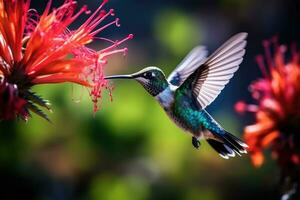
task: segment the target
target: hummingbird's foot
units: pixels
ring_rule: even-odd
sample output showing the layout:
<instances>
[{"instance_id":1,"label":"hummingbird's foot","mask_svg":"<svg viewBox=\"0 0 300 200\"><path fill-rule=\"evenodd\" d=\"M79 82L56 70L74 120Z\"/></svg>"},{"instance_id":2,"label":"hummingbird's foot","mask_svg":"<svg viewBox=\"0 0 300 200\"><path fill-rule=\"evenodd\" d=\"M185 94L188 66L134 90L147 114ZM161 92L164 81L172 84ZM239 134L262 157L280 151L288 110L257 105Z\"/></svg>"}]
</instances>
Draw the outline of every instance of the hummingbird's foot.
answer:
<instances>
[{"instance_id":1,"label":"hummingbird's foot","mask_svg":"<svg viewBox=\"0 0 300 200\"><path fill-rule=\"evenodd\" d=\"M195 137L192 137L192 142L193 146L197 149L199 149L199 148L201 144L199 140Z\"/></svg>"}]
</instances>

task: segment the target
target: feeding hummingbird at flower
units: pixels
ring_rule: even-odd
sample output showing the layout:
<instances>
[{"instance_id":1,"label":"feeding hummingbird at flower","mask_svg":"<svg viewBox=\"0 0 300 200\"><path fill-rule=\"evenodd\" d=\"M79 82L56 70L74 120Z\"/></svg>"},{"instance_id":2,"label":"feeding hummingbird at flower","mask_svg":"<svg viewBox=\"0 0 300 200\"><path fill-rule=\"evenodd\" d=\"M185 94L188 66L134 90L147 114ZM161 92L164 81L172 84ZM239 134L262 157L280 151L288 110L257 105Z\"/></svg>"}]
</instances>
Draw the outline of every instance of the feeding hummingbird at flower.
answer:
<instances>
[{"instance_id":1,"label":"feeding hummingbird at flower","mask_svg":"<svg viewBox=\"0 0 300 200\"><path fill-rule=\"evenodd\" d=\"M248 146L238 138L225 130L215 121L205 109L219 95L221 91L233 76L238 69L243 59L245 52L246 41L247 33L238 33L232 37L227 41L212 54L207 57L208 53L205 47L198 46L191 50L191 51L167 78L167 80L162 70L157 67L147 67L136 73L128 75L117 75L104 77L107 79L133 79L137 81L144 87L146 91L156 99L174 123L182 129L192 135L192 143L195 148L200 148L200 139L205 139L213 149L217 151L222 157L227 159L243 153L247 153L246 149Z\"/></svg>"}]
</instances>

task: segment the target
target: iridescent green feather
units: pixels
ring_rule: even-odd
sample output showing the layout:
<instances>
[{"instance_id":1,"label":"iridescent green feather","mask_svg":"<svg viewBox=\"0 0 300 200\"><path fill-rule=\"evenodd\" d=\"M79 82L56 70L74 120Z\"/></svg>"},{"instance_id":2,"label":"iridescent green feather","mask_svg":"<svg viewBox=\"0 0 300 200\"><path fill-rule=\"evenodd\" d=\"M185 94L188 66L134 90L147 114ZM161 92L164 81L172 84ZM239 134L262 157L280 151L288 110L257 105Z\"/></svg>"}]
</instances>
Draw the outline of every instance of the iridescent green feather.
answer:
<instances>
[{"instance_id":1,"label":"iridescent green feather","mask_svg":"<svg viewBox=\"0 0 300 200\"><path fill-rule=\"evenodd\" d=\"M175 116L179 118L191 129L195 131L198 131L200 126L201 126L214 132L221 133L223 132L221 127L215 121L206 111L201 109L195 100L190 96L194 95L189 91L189 93L186 89L180 88L180 90L177 90L175 94L175 98L174 107L173 106Z\"/></svg>"}]
</instances>

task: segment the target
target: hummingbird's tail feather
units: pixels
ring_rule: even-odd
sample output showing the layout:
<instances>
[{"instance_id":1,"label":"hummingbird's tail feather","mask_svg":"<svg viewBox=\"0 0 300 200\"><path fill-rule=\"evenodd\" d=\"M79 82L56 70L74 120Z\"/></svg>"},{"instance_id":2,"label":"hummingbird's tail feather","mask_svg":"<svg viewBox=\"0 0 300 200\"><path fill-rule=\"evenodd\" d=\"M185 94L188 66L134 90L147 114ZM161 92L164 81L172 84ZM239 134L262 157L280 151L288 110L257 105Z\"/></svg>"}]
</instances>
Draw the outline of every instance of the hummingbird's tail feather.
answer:
<instances>
[{"instance_id":1,"label":"hummingbird's tail feather","mask_svg":"<svg viewBox=\"0 0 300 200\"><path fill-rule=\"evenodd\" d=\"M222 142L216 141L218 140L211 139L207 139L207 141L214 150L218 152L221 157L225 159L229 159L229 157L233 157L235 156L235 152L225 144Z\"/></svg>"},{"instance_id":2,"label":"hummingbird's tail feather","mask_svg":"<svg viewBox=\"0 0 300 200\"><path fill-rule=\"evenodd\" d=\"M239 153L244 154L242 153L247 153L247 151L248 145L241 140L237 137L230 133L226 131L225 132L225 133L223 137L226 141L233 145Z\"/></svg>"},{"instance_id":3,"label":"hummingbird's tail feather","mask_svg":"<svg viewBox=\"0 0 300 200\"><path fill-rule=\"evenodd\" d=\"M230 133L224 130L225 131L221 134L214 134L211 130L210 132L217 138L207 138L207 141L211 146L214 150L218 152L220 156L226 159L227 159L230 157L234 157L236 154L240 156L244 153L248 153L247 152L246 148L248 147L247 144L246 144L238 138Z\"/></svg>"}]
</instances>

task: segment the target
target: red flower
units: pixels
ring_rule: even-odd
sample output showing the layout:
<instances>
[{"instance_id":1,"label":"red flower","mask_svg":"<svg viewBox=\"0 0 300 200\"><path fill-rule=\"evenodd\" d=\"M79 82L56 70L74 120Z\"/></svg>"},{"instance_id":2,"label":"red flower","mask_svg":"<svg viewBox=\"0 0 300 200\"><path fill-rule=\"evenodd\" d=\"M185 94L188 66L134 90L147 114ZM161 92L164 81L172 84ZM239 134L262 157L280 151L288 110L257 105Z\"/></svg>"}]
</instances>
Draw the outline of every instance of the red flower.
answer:
<instances>
[{"instance_id":1,"label":"red flower","mask_svg":"<svg viewBox=\"0 0 300 200\"><path fill-rule=\"evenodd\" d=\"M264 42L265 52L265 59L262 55L257 57L257 61L264 76L263 78L255 81L251 84L250 89L253 99L258 103L248 105L243 102L238 102L235 107L237 112L249 111L254 113L256 118L256 123L245 127L244 134L245 140L249 147L253 164L256 166L261 166L264 160L263 149L267 148L271 148L273 158L276 159L281 167L293 165L298 165L300 160L299 148L300 116L300 64L299 59L300 53L296 51L295 45L291 49L291 57L289 61L285 61L286 46L277 44L276 37L273 40ZM271 43L275 48L271 48Z\"/></svg>"},{"instance_id":2,"label":"red flower","mask_svg":"<svg viewBox=\"0 0 300 200\"><path fill-rule=\"evenodd\" d=\"M119 49L115 48L128 39L132 39L132 34L120 41L113 41L104 38L100 38L107 42L112 43L107 48L97 51L91 49L85 46L92 42L97 34L111 25L119 26L118 18L107 24L100 27L97 26L110 16L114 16L114 10L104 11L103 7L108 0L104 0L94 13L78 28L72 31L67 27L74 22L82 13L90 14L86 6L76 12L77 3L73 0L65 0L62 6L51 10L51 0L50 0L41 16L33 9L29 9L30 5L30 0L0 0L0 111L0 119L12 119L19 116L26 120L29 115L29 111L32 111L47 119L47 116L36 106L38 105L49 109L49 103L30 91L31 87L37 84L45 84L54 83L71 82L91 88L90 93L95 104L94 110L97 111L97 101L100 97L102 88L107 86L107 81L104 80L103 69L107 59L111 54L120 53L126 53L127 48Z\"/></svg>"}]
</instances>

